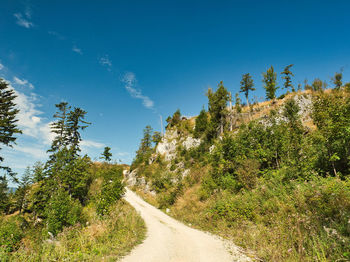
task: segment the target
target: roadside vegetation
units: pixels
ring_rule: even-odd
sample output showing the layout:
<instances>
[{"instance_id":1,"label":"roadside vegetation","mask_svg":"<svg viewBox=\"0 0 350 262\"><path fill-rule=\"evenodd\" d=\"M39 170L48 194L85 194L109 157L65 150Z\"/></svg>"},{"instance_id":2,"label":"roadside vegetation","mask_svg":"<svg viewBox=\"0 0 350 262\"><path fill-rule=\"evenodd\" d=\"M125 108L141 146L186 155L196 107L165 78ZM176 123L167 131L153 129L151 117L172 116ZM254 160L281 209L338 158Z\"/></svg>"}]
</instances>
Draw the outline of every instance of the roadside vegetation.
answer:
<instances>
[{"instance_id":1,"label":"roadside vegetation","mask_svg":"<svg viewBox=\"0 0 350 262\"><path fill-rule=\"evenodd\" d=\"M145 226L143 221L132 207L121 199L124 193L123 174L124 166L110 163L112 155L109 147L106 147L101 157L104 161L100 163L93 163L88 155L81 155L80 144L81 140L81 132L91 124L85 120L86 112L79 108L71 108L67 103L63 102L56 105L57 111L54 116L55 120L51 125L51 129L54 136L51 147L48 151L49 157L46 163L36 163L27 169L20 179L16 175L9 167L1 166L2 172L0 178L0 261L92 261L97 260L114 261L124 255L143 239L145 235ZM0 146L10 146L15 143L16 135L21 133L16 124L16 116L18 112L14 103L15 94L6 81L0 79L0 127ZM19 185L16 190L9 191L7 185L9 178ZM5 160L0 156L0 163Z\"/></svg>"},{"instance_id":2,"label":"roadside vegetation","mask_svg":"<svg viewBox=\"0 0 350 262\"><path fill-rule=\"evenodd\" d=\"M263 84L266 91L266 101L261 103L249 103L249 95L254 90L254 84L249 74L244 74L241 83L241 89L247 100L247 104L242 105L238 95L233 106L230 93L220 81L217 90L208 90L208 112L204 108L196 119L181 119L179 112L168 118L167 132L176 131L178 142L188 137L200 138L200 145L187 149L179 142L177 143L176 156L167 162L163 156L155 153L156 143L144 150L140 149L131 169L137 171L137 176L145 178L149 190L156 195L148 194L147 199L177 218L196 227L213 232L230 239L244 248L249 255L263 261L350 261L350 83L342 84L342 73L336 73L332 81L334 89L326 89L326 83L317 79L310 85L305 81L305 91L301 91L301 85L295 88L292 82L291 64L282 73L284 94L276 98L277 82L277 74L271 66L263 76ZM307 116L298 102L300 98L311 103ZM138 191L144 194L147 190L136 185ZM148 152L144 156L139 152Z\"/></svg>"}]
</instances>

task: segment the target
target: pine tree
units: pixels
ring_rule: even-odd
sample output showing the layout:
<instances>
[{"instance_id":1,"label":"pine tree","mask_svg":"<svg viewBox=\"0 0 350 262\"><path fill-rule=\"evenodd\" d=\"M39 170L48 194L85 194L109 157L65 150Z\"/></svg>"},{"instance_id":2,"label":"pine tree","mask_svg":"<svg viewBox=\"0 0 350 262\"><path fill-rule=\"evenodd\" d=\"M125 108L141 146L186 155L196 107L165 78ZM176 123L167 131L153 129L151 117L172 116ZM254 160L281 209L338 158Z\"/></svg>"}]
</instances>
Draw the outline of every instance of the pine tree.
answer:
<instances>
[{"instance_id":1,"label":"pine tree","mask_svg":"<svg viewBox=\"0 0 350 262\"><path fill-rule=\"evenodd\" d=\"M206 131L208 123L208 118L206 110L203 108L198 116L195 121L195 126L194 133L197 138L198 138Z\"/></svg>"},{"instance_id":2,"label":"pine tree","mask_svg":"<svg viewBox=\"0 0 350 262\"><path fill-rule=\"evenodd\" d=\"M279 87L277 85L276 78L277 80L277 75L272 65L267 71L266 73L263 73L263 79L264 87L266 91L266 98L272 100L274 100L276 97L276 92Z\"/></svg>"},{"instance_id":3,"label":"pine tree","mask_svg":"<svg viewBox=\"0 0 350 262\"><path fill-rule=\"evenodd\" d=\"M208 110L210 114L210 129L208 133L209 137L209 140L213 138L216 134L221 134L224 132L224 128L226 123L227 109L226 109L228 101L230 100L229 92L227 90L224 86L222 81L218 84L218 88L214 93L213 90L209 88L207 94L208 99L209 101L208 106Z\"/></svg>"},{"instance_id":4,"label":"pine tree","mask_svg":"<svg viewBox=\"0 0 350 262\"><path fill-rule=\"evenodd\" d=\"M67 116L71 107L70 106L69 107L67 102L62 102L60 103L55 105L58 110L54 115L53 117L57 119L57 121L51 124L51 132L55 134L55 137L52 143L51 148L47 151L50 152L56 152L62 148L63 147L67 146L68 142L67 123Z\"/></svg>"},{"instance_id":5,"label":"pine tree","mask_svg":"<svg viewBox=\"0 0 350 262\"><path fill-rule=\"evenodd\" d=\"M156 145L161 141L162 137L160 132L156 131L155 131L152 136L152 142Z\"/></svg>"},{"instance_id":6,"label":"pine tree","mask_svg":"<svg viewBox=\"0 0 350 262\"><path fill-rule=\"evenodd\" d=\"M342 73L335 73L334 77L332 79L333 84L335 85L335 89L340 89L342 86L342 77L343 77Z\"/></svg>"},{"instance_id":7,"label":"pine tree","mask_svg":"<svg viewBox=\"0 0 350 262\"><path fill-rule=\"evenodd\" d=\"M14 101L16 97L15 92L9 85L6 81L0 78L0 150L2 149L1 146L2 145L10 147L14 144L17 138L15 135L18 134L22 134L21 130L17 127L17 123L18 119L16 119L19 112ZM2 169L11 176L14 176L10 168L5 166L0 165L0 170ZM0 164L4 161L4 157L0 156ZM6 175L0 176L1 178L6 179Z\"/></svg>"},{"instance_id":8,"label":"pine tree","mask_svg":"<svg viewBox=\"0 0 350 262\"><path fill-rule=\"evenodd\" d=\"M293 85L292 84L291 77L295 75L290 71L290 69L293 65L292 63L284 68L284 70L281 74L283 75L282 78L283 79L285 80L284 84L284 88L289 92L289 88L291 88L291 91L294 92L295 92L295 89Z\"/></svg>"},{"instance_id":9,"label":"pine tree","mask_svg":"<svg viewBox=\"0 0 350 262\"><path fill-rule=\"evenodd\" d=\"M247 102L248 107L249 105L249 101L248 97L249 95L249 91L253 91L257 89L253 88L254 85L253 80L249 73L242 75L242 79L240 83L241 85L240 92L243 92L245 95Z\"/></svg>"},{"instance_id":10,"label":"pine tree","mask_svg":"<svg viewBox=\"0 0 350 262\"><path fill-rule=\"evenodd\" d=\"M26 208L25 200L30 186L32 183L32 172L30 168L31 167L27 167L21 179L20 178L19 186L15 193L15 197L17 201L17 205L19 210L20 215L22 212L22 210Z\"/></svg>"},{"instance_id":11,"label":"pine tree","mask_svg":"<svg viewBox=\"0 0 350 262\"><path fill-rule=\"evenodd\" d=\"M102 156L101 158L108 162L109 162L111 161L112 153L110 152L111 148L107 146L107 147L104 148L104 153L103 151Z\"/></svg>"},{"instance_id":12,"label":"pine tree","mask_svg":"<svg viewBox=\"0 0 350 262\"><path fill-rule=\"evenodd\" d=\"M242 112L241 101L241 100L238 93L236 93L235 96L235 108L237 113L241 113Z\"/></svg>"},{"instance_id":13,"label":"pine tree","mask_svg":"<svg viewBox=\"0 0 350 262\"><path fill-rule=\"evenodd\" d=\"M68 144L74 155L76 155L81 151L80 148L79 144L81 140L80 130L83 130L90 125L90 123L85 121L84 119L87 112L83 110L80 108L74 108L74 110L70 111L67 116L67 126Z\"/></svg>"}]
</instances>

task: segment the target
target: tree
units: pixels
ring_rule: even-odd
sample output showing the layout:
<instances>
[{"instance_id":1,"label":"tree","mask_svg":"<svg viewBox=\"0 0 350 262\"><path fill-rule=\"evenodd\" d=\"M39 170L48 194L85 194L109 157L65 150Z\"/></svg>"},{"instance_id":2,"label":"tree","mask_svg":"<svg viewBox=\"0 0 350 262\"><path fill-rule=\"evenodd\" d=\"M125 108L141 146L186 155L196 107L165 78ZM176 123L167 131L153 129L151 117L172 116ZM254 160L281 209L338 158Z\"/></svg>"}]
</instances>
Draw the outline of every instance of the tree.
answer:
<instances>
[{"instance_id":1,"label":"tree","mask_svg":"<svg viewBox=\"0 0 350 262\"><path fill-rule=\"evenodd\" d=\"M14 135L23 133L17 126L18 119L16 118L19 112L14 101L17 97L14 90L10 86L6 81L0 78L0 102L1 100L0 107L0 150L2 149L1 145L12 147L18 137ZM4 166L0 165L0 168L13 177L14 175L9 167ZM4 161L4 157L0 156L0 164ZM1 178L6 179L6 175L2 175Z\"/></svg>"},{"instance_id":2,"label":"tree","mask_svg":"<svg viewBox=\"0 0 350 262\"><path fill-rule=\"evenodd\" d=\"M77 154L80 150L79 144L81 140L80 130L83 130L90 125L90 123L84 120L85 116L87 112L83 110L80 108L74 108L74 110L70 111L67 116L67 126L68 144L73 152L73 154Z\"/></svg>"},{"instance_id":3,"label":"tree","mask_svg":"<svg viewBox=\"0 0 350 262\"><path fill-rule=\"evenodd\" d=\"M5 213L8 211L9 205L9 201L8 190L7 181L5 176L1 177L0 178L0 215L1 213Z\"/></svg>"},{"instance_id":4,"label":"tree","mask_svg":"<svg viewBox=\"0 0 350 262\"><path fill-rule=\"evenodd\" d=\"M153 130L151 126L149 125L147 125L143 131L143 138L141 139L141 143L138 150L137 150L135 159L134 160L132 166L134 166L147 161L152 151L152 138Z\"/></svg>"},{"instance_id":5,"label":"tree","mask_svg":"<svg viewBox=\"0 0 350 262\"><path fill-rule=\"evenodd\" d=\"M166 128L168 127L172 127L177 125L181 120L181 113L179 109L172 115L174 116L170 117L170 115L166 120L167 124Z\"/></svg>"},{"instance_id":6,"label":"tree","mask_svg":"<svg viewBox=\"0 0 350 262\"><path fill-rule=\"evenodd\" d=\"M88 170L91 162L89 157L85 156L79 156L81 138L80 131L85 129L90 123L86 122L84 119L87 112L79 108L68 111L70 108L66 102L56 105L58 112L53 116L58 119L55 123L51 125L52 132L56 134L52 144L50 152L53 152L45 167L45 176L48 178L41 184L45 185L45 189L53 192L61 189L67 191L70 197L77 199L81 202L85 201L86 196L90 182L91 182Z\"/></svg>"},{"instance_id":7,"label":"tree","mask_svg":"<svg viewBox=\"0 0 350 262\"><path fill-rule=\"evenodd\" d=\"M241 101L241 100L238 93L236 93L235 96L235 108L237 113L241 113L242 112Z\"/></svg>"},{"instance_id":8,"label":"tree","mask_svg":"<svg viewBox=\"0 0 350 262\"><path fill-rule=\"evenodd\" d=\"M323 81L318 78L314 79L314 80L312 84L312 90L315 91L322 91L325 84L324 85Z\"/></svg>"},{"instance_id":9,"label":"tree","mask_svg":"<svg viewBox=\"0 0 350 262\"><path fill-rule=\"evenodd\" d=\"M342 76L343 78L342 72L338 73L335 73L334 77L332 79L333 84L334 84L336 89L340 89L342 85Z\"/></svg>"},{"instance_id":10,"label":"tree","mask_svg":"<svg viewBox=\"0 0 350 262\"><path fill-rule=\"evenodd\" d=\"M49 152L56 152L68 144L67 122L67 115L71 107L70 106L69 107L67 102L62 102L60 103L55 105L58 110L53 116L53 117L57 119L57 121L52 123L51 126L51 132L55 134L55 138L53 140L51 147L48 151Z\"/></svg>"},{"instance_id":11,"label":"tree","mask_svg":"<svg viewBox=\"0 0 350 262\"><path fill-rule=\"evenodd\" d=\"M26 206L25 202L26 198L29 188L32 183L32 173L30 167L27 167L21 179L20 178L19 186L16 191L15 194L15 196L17 204L19 211L20 215L22 212L22 210L26 208Z\"/></svg>"},{"instance_id":12,"label":"tree","mask_svg":"<svg viewBox=\"0 0 350 262\"><path fill-rule=\"evenodd\" d=\"M276 78L277 80L277 75L272 65L267 71L268 72L263 73L263 79L264 87L266 91L266 98L272 100L274 100L276 97L276 92L278 88Z\"/></svg>"},{"instance_id":13,"label":"tree","mask_svg":"<svg viewBox=\"0 0 350 262\"><path fill-rule=\"evenodd\" d=\"M111 161L112 153L110 152L111 148L107 146L107 147L104 148L104 153L103 151L102 156L101 158L108 162L109 162Z\"/></svg>"},{"instance_id":14,"label":"tree","mask_svg":"<svg viewBox=\"0 0 350 262\"><path fill-rule=\"evenodd\" d=\"M203 108L198 116L195 121L195 127L194 131L195 137L199 138L202 134L206 131L208 123L208 118L206 110Z\"/></svg>"},{"instance_id":15,"label":"tree","mask_svg":"<svg viewBox=\"0 0 350 262\"><path fill-rule=\"evenodd\" d=\"M248 107L249 105L249 101L248 97L249 95L249 91L253 91L257 89L253 88L254 85L253 80L249 73L242 75L242 79L240 83L241 85L240 92L243 92L245 95L247 102Z\"/></svg>"},{"instance_id":16,"label":"tree","mask_svg":"<svg viewBox=\"0 0 350 262\"><path fill-rule=\"evenodd\" d=\"M289 88L291 88L291 91L294 92L295 92L295 89L293 85L292 84L291 77L295 75L290 71L290 69L293 65L292 63L284 68L284 70L281 74L283 75L282 78L283 79L285 80L284 84L284 88L289 92Z\"/></svg>"},{"instance_id":17,"label":"tree","mask_svg":"<svg viewBox=\"0 0 350 262\"><path fill-rule=\"evenodd\" d=\"M161 141L162 137L160 132L156 131L155 131L152 136L152 142L156 145Z\"/></svg>"},{"instance_id":18,"label":"tree","mask_svg":"<svg viewBox=\"0 0 350 262\"><path fill-rule=\"evenodd\" d=\"M208 110L210 114L210 129L211 129L209 133L210 139L215 135L213 134L222 134L224 130L224 127L226 123L227 108L227 104L230 99L229 93L225 87L224 86L222 81L218 84L218 88L215 92L210 88L208 89L207 96L209 101L208 106Z\"/></svg>"}]
</instances>

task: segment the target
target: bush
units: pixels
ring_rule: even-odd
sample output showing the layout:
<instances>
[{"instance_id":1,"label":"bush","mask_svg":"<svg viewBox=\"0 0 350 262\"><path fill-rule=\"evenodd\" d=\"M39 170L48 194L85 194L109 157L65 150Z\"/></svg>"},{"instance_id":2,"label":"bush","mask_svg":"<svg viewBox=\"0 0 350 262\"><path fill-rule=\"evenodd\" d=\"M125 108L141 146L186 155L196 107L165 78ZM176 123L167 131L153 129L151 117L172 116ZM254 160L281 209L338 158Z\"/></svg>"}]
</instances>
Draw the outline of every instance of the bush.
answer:
<instances>
[{"instance_id":1,"label":"bush","mask_svg":"<svg viewBox=\"0 0 350 262\"><path fill-rule=\"evenodd\" d=\"M103 179L103 183L102 186L101 191L98 197L97 212L101 216L109 214L111 206L117 202L123 195L125 191L124 185L122 181L123 177L122 172L122 168L118 166L110 165L100 174Z\"/></svg>"},{"instance_id":2,"label":"bush","mask_svg":"<svg viewBox=\"0 0 350 262\"><path fill-rule=\"evenodd\" d=\"M0 220L0 253L2 252L6 253L11 252L17 249L19 245L21 240L24 235L23 231L20 226L19 223L18 219L14 218L10 218L9 220L1 219Z\"/></svg>"},{"instance_id":3,"label":"bush","mask_svg":"<svg viewBox=\"0 0 350 262\"><path fill-rule=\"evenodd\" d=\"M81 221L82 217L81 218L82 207L79 201L72 198L65 190L59 190L53 194L47 206L45 211L47 219L47 230L53 234L53 235L57 235L63 228L67 226L71 226Z\"/></svg>"}]
</instances>

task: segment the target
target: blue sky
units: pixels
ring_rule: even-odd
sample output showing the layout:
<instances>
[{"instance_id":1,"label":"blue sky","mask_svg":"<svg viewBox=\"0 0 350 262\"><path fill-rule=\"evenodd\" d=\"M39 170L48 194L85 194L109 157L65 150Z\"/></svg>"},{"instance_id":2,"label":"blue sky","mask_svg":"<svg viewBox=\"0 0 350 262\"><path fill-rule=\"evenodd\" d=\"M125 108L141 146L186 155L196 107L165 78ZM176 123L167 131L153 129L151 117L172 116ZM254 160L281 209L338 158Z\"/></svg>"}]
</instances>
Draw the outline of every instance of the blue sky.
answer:
<instances>
[{"instance_id":1,"label":"blue sky","mask_svg":"<svg viewBox=\"0 0 350 262\"><path fill-rule=\"evenodd\" d=\"M87 120L93 123L83 134L83 150L93 158L97 158L105 146L110 146L115 158L130 164L139 144L143 128L149 124L156 130L160 129L159 115L165 118L179 108L184 115L196 115L207 102L205 94L208 87L216 87L218 82L223 80L226 87L233 93L238 92L241 75L248 72L252 74L257 90L251 96L259 100L265 99L260 75L272 64L279 73L287 64L293 64L295 86L306 78L310 81L317 77L329 82L334 73L343 67L344 81L350 81L350 38L349 1L248 1L110 1L87 1L1 0L0 5L0 76L11 82L18 95L18 102L21 112L19 124L24 131L14 149L5 149L1 151L9 165L21 174L24 167L40 160L44 161L51 139L48 126L55 110L54 104L64 101L88 111Z\"/></svg>"}]
</instances>

